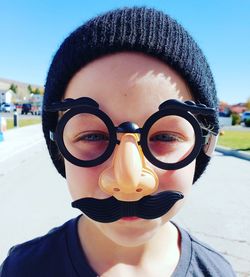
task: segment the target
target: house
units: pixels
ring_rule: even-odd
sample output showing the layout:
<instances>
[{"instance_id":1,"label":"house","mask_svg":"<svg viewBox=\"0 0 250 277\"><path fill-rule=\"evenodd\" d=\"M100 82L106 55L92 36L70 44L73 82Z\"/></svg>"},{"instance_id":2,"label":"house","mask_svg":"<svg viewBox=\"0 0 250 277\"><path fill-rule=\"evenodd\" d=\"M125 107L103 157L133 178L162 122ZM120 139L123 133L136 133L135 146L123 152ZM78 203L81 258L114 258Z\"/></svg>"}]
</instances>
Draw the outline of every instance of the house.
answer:
<instances>
[{"instance_id":1,"label":"house","mask_svg":"<svg viewBox=\"0 0 250 277\"><path fill-rule=\"evenodd\" d=\"M234 113L241 114L247 110L246 103L240 103L232 105L230 107L231 112Z\"/></svg>"},{"instance_id":2,"label":"house","mask_svg":"<svg viewBox=\"0 0 250 277\"><path fill-rule=\"evenodd\" d=\"M9 90L0 90L0 106L2 103L6 103L10 104L11 103L13 98L13 94L14 94L12 90L8 89Z\"/></svg>"},{"instance_id":3,"label":"house","mask_svg":"<svg viewBox=\"0 0 250 277\"><path fill-rule=\"evenodd\" d=\"M39 95L37 96L32 93L31 94L28 87L32 87L35 91L36 87L39 91L43 92L44 91L44 87L39 85L35 85L22 82L3 78L0 77L0 106L2 102L3 103L11 103L9 102L16 104L20 107L21 104L26 103L30 103L34 105L35 109L39 109L41 105L43 98L43 97ZM17 91L18 92L14 93L10 90L11 85L15 85L17 87Z\"/></svg>"},{"instance_id":4,"label":"house","mask_svg":"<svg viewBox=\"0 0 250 277\"><path fill-rule=\"evenodd\" d=\"M5 102L5 90L0 90L0 105Z\"/></svg>"},{"instance_id":5,"label":"house","mask_svg":"<svg viewBox=\"0 0 250 277\"><path fill-rule=\"evenodd\" d=\"M247 110L247 106L246 103L241 103L230 105L225 102L221 101L220 102L219 107L219 111L222 115L223 113L225 114L229 114L234 113L241 114Z\"/></svg>"}]
</instances>

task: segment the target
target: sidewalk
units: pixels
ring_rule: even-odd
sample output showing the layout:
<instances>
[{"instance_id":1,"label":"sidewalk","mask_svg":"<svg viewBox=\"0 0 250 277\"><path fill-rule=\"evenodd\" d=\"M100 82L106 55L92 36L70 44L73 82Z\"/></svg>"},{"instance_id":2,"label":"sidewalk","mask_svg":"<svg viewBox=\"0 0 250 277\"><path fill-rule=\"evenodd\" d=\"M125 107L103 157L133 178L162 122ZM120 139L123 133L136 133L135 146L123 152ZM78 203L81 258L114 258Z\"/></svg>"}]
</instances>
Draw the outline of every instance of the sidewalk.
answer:
<instances>
[{"instance_id":1,"label":"sidewalk","mask_svg":"<svg viewBox=\"0 0 250 277\"><path fill-rule=\"evenodd\" d=\"M11 157L29 148L33 145L37 144L44 140L42 131L42 127L41 124L36 124L24 127L19 127L11 129L3 133L4 139L5 140L0 142L0 162L2 162Z\"/></svg>"}]
</instances>

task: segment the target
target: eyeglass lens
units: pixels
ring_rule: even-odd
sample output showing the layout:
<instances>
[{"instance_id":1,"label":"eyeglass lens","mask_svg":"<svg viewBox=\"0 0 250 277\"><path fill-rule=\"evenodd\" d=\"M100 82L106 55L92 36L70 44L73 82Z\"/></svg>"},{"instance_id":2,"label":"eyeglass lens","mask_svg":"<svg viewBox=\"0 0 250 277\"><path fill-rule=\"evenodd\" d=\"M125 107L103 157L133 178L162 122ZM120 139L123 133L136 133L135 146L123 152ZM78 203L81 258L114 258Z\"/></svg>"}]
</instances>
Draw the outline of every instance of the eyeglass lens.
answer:
<instances>
[{"instance_id":1,"label":"eyeglass lens","mask_svg":"<svg viewBox=\"0 0 250 277\"><path fill-rule=\"evenodd\" d=\"M95 115L88 113L79 113L69 119L65 126L63 133L63 139L65 146L70 153L70 154L80 160L89 161L93 160L103 155L107 148L109 143L109 133L106 125L100 118Z\"/></svg>"},{"instance_id":2,"label":"eyeglass lens","mask_svg":"<svg viewBox=\"0 0 250 277\"><path fill-rule=\"evenodd\" d=\"M167 115L157 120L151 127L148 133L147 140L148 148L151 153L157 160L161 162L170 164L179 162L186 158L192 151L194 147L195 143L195 135L194 130L191 124L187 120L180 116L172 115Z\"/></svg>"}]
</instances>

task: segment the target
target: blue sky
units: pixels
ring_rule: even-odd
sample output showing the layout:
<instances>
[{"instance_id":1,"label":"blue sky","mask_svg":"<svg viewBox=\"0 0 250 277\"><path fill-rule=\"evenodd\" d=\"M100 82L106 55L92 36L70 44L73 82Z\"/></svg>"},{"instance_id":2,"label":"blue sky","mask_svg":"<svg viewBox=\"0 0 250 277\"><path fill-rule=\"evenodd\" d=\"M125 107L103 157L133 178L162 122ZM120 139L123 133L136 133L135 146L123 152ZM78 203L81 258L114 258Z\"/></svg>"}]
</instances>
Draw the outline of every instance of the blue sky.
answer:
<instances>
[{"instance_id":1,"label":"blue sky","mask_svg":"<svg viewBox=\"0 0 250 277\"><path fill-rule=\"evenodd\" d=\"M193 36L205 53L215 77L219 98L231 104L246 101L250 96L250 1L246 0L172 0L136 1L94 0L90 1L78 0L65 1L53 0L43 0L39 1L31 0L0 0L0 77L21 81L33 84L43 85L53 55L60 44L67 35L86 20L100 13L116 7L129 6L146 6L158 8L169 14L182 24Z\"/></svg>"}]
</instances>

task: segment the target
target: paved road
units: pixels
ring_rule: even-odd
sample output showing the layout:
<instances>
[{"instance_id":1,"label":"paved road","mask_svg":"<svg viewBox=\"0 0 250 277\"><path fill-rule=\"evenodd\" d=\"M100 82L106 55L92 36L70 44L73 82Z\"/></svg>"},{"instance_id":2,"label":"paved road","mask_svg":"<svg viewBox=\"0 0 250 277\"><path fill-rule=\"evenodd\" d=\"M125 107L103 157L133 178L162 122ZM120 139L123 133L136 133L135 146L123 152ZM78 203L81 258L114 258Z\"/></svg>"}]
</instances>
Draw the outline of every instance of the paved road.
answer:
<instances>
[{"instance_id":1,"label":"paved road","mask_svg":"<svg viewBox=\"0 0 250 277\"><path fill-rule=\"evenodd\" d=\"M206 242L222 253L233 265L239 276L250 276L250 215L250 203L249 199L250 191L250 176L249 172L250 166L250 162L236 158L216 153L206 173L193 188L193 192L186 206L177 217L177 221L202 240Z\"/></svg>"},{"instance_id":2,"label":"paved road","mask_svg":"<svg viewBox=\"0 0 250 277\"><path fill-rule=\"evenodd\" d=\"M21 128L17 131L9 131L5 135L5 142L0 144L0 216L1 220L0 237L0 262L5 258L8 248L13 245L43 234L53 227L78 214L78 212L70 207L71 200L67 191L67 186L65 181L55 170L47 153L46 147L43 141L40 126ZM205 174L193 188L193 192L186 206L175 220L199 238L208 243L221 252L233 265L239 276L250 276L250 203L249 199L250 191L250 162L236 158L216 153L213 160Z\"/></svg>"}]
</instances>

